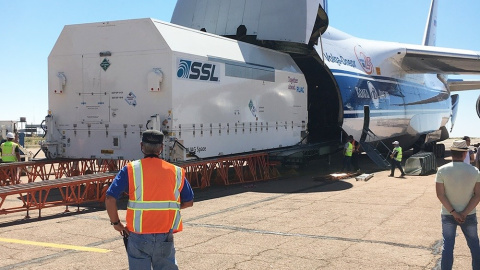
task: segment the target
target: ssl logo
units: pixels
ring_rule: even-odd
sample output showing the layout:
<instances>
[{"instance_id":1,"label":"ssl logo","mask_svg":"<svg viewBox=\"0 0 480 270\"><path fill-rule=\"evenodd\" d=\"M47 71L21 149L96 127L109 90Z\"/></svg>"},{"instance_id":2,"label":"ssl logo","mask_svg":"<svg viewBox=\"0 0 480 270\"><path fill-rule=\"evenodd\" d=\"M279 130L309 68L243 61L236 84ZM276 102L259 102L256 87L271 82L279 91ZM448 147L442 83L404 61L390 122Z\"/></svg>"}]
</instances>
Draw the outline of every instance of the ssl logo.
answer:
<instances>
[{"instance_id":1,"label":"ssl logo","mask_svg":"<svg viewBox=\"0 0 480 270\"><path fill-rule=\"evenodd\" d=\"M205 81L218 82L219 80L218 76L216 76L215 69L216 69L216 65L208 63L197 62L188 60L180 59L179 61L177 73L177 77L180 78L188 79Z\"/></svg>"}]
</instances>

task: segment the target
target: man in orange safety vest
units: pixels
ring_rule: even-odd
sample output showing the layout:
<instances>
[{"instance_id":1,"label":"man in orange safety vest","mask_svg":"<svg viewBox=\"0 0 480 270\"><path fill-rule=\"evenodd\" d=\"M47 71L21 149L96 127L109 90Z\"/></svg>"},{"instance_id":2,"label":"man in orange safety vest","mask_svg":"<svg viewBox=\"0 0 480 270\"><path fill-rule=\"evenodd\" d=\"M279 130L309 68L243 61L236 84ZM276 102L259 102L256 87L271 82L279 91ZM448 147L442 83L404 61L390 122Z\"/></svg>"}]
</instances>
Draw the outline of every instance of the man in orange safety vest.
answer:
<instances>
[{"instance_id":1,"label":"man in orange safety vest","mask_svg":"<svg viewBox=\"0 0 480 270\"><path fill-rule=\"evenodd\" d=\"M146 130L142 135L141 149L145 158L129 163L118 173L107 191L105 203L111 225L125 237L129 237L126 243L129 265L129 269L178 269L175 258L175 250L173 240L173 234L182 230L182 221L180 213L180 209L193 206L194 195L191 187L185 176L184 169L162 160L159 156L163 149L163 133L156 130ZM118 215L117 201L121 196L123 192L127 192L129 196L126 217L126 225L124 226Z\"/></svg>"}]
</instances>

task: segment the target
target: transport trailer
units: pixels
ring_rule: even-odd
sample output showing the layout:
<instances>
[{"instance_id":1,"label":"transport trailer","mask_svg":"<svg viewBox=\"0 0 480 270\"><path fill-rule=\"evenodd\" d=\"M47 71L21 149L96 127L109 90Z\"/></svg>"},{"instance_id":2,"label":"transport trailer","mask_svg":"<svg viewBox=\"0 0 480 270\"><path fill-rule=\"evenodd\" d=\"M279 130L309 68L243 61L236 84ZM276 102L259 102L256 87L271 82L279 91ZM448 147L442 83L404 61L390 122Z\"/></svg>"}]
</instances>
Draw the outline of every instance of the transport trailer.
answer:
<instances>
[{"instance_id":1,"label":"transport trailer","mask_svg":"<svg viewBox=\"0 0 480 270\"><path fill-rule=\"evenodd\" d=\"M48 131L42 148L48 158L138 159L142 156L139 145L142 132L148 129L160 129L165 135L163 158L170 161L185 161L198 158L207 158L294 146L305 138L308 121L307 102L307 83L302 72L290 55L270 49L148 18L141 19L94 23L65 26L48 58L48 85L49 113L44 121Z\"/></svg>"}]
</instances>

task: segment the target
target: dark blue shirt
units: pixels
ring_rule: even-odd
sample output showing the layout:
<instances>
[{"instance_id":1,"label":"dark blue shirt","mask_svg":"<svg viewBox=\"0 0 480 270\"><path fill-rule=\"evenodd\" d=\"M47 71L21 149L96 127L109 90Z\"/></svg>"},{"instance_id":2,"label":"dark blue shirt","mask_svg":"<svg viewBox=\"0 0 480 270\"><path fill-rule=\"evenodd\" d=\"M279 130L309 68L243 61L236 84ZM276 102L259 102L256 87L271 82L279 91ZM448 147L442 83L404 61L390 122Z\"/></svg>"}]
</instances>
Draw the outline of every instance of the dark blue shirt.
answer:
<instances>
[{"instance_id":1,"label":"dark blue shirt","mask_svg":"<svg viewBox=\"0 0 480 270\"><path fill-rule=\"evenodd\" d=\"M127 166L124 166L118 173L111 184L106 193L108 195L118 200L123 192L127 192L128 194L129 183ZM189 183L185 177L183 187L180 193L181 202L188 202L194 200L194 194L192 189Z\"/></svg>"}]
</instances>

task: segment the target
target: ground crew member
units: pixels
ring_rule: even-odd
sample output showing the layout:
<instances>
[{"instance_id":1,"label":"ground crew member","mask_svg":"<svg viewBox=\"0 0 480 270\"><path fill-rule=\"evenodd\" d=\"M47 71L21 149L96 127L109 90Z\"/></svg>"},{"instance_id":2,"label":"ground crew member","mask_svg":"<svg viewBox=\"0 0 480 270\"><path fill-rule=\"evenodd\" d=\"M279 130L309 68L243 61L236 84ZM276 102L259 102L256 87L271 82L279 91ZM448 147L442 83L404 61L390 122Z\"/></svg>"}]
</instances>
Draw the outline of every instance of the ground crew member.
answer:
<instances>
[{"instance_id":1,"label":"ground crew member","mask_svg":"<svg viewBox=\"0 0 480 270\"><path fill-rule=\"evenodd\" d=\"M353 169L356 172L360 172L360 167L359 169L358 161L360 154L360 143L354 139L352 138L353 151L351 161L352 161Z\"/></svg>"},{"instance_id":2,"label":"ground crew member","mask_svg":"<svg viewBox=\"0 0 480 270\"><path fill-rule=\"evenodd\" d=\"M465 163L468 164L473 164L474 166L475 155L474 150L470 148L471 140L469 136L464 136L463 139L466 143L468 147L469 145L469 150L464 160Z\"/></svg>"},{"instance_id":3,"label":"ground crew member","mask_svg":"<svg viewBox=\"0 0 480 270\"><path fill-rule=\"evenodd\" d=\"M19 148L18 144L14 142L15 136L12 132L8 132L6 136L7 137L7 141L6 141L0 145L0 150L1 158L2 162L6 163L9 162L16 162L21 161Z\"/></svg>"},{"instance_id":4,"label":"ground crew member","mask_svg":"<svg viewBox=\"0 0 480 270\"><path fill-rule=\"evenodd\" d=\"M394 174L395 167L398 167L401 173L401 176L399 177L404 177L405 175L401 165L402 157L403 156L402 149L399 145L399 141L395 141L391 144L395 145L392 153L390 156L391 160L391 174L388 176L393 178Z\"/></svg>"},{"instance_id":5,"label":"ground crew member","mask_svg":"<svg viewBox=\"0 0 480 270\"><path fill-rule=\"evenodd\" d=\"M344 155L342 171L351 171L352 169L352 160L351 160L353 152L353 143L352 145L353 140L353 136L349 134L347 142L344 146L344 152L343 150Z\"/></svg>"},{"instance_id":6,"label":"ground crew member","mask_svg":"<svg viewBox=\"0 0 480 270\"><path fill-rule=\"evenodd\" d=\"M163 149L163 133L156 130L148 130L142 133L141 149L145 158L128 163L118 174L107 191L105 204L111 223L124 237L128 235L127 248L128 260L130 269L177 269L175 257L175 250L173 240L173 234L182 230L182 222L180 214L180 209L193 206L193 192L190 185L186 179L184 169L162 160L159 156ZM120 221L116 202L123 192L128 192L129 197L126 216L126 226Z\"/></svg>"}]
</instances>

